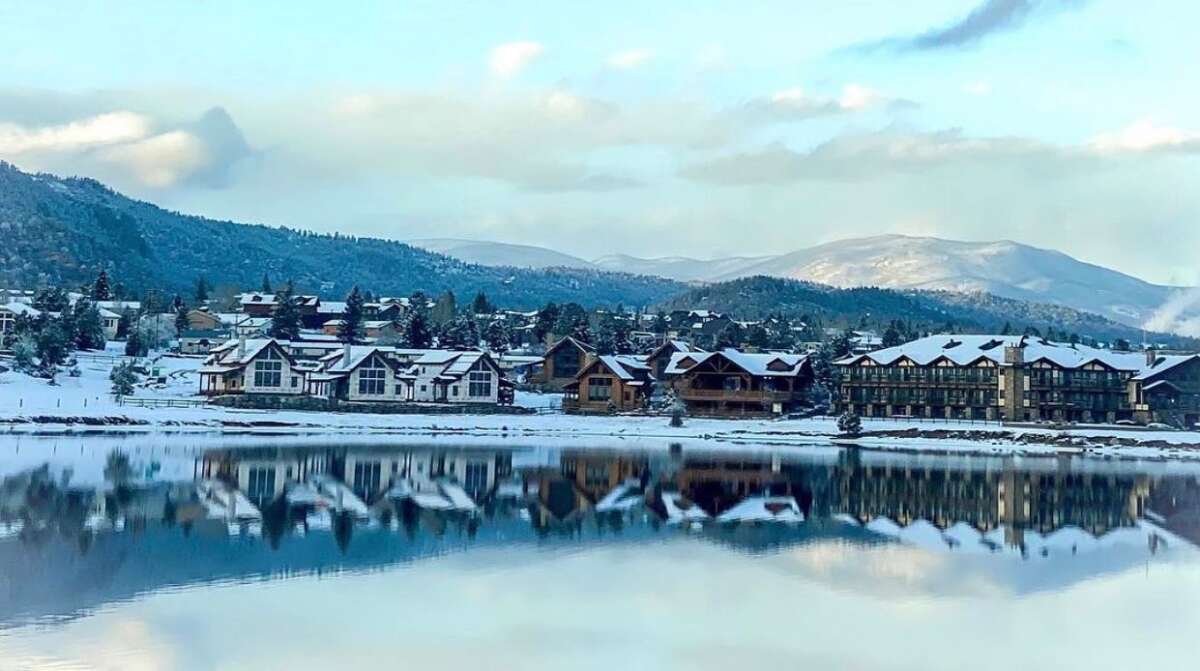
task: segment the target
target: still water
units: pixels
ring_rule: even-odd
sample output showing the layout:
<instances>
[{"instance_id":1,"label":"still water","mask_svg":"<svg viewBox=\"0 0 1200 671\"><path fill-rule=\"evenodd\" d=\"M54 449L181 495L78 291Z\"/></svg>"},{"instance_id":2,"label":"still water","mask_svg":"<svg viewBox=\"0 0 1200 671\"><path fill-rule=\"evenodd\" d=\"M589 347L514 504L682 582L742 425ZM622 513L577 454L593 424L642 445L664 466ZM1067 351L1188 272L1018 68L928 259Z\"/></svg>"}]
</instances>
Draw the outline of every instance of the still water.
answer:
<instances>
[{"instance_id":1,"label":"still water","mask_svg":"<svg viewBox=\"0 0 1200 671\"><path fill-rule=\"evenodd\" d=\"M1200 607L1200 464L1048 458L980 458L889 454L851 449L759 449L698 443L653 446L645 451L540 445L382 444L256 439L188 445L185 439L0 439L0 461L0 669L323 669L346 668L546 669L769 668L1025 669L1196 668Z\"/></svg>"}]
</instances>

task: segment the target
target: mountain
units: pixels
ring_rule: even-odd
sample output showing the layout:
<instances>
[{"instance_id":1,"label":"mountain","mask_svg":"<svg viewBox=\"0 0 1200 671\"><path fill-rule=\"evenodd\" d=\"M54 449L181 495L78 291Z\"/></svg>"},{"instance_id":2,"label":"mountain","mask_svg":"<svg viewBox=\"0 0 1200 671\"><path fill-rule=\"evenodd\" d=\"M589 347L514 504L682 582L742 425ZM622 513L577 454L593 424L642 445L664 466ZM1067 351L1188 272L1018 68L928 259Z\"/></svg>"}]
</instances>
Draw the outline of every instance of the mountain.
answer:
<instances>
[{"instance_id":1,"label":"mountain","mask_svg":"<svg viewBox=\"0 0 1200 671\"><path fill-rule=\"evenodd\" d=\"M418 289L433 294L451 289L464 300L482 290L493 301L509 307L532 308L550 301L574 301L587 305L646 305L663 300L687 288L674 280L573 268L537 269L476 265L394 241L320 234L279 227L241 224L181 214L123 196L94 180L27 174L0 160L0 286L27 287L55 284L74 286L91 282L102 268L131 291L157 289L189 295L196 279L203 275L212 283L257 288L265 272L278 283L293 278L300 290L332 296L344 296L355 283L378 294L406 295Z\"/></svg>"},{"instance_id":2,"label":"mountain","mask_svg":"<svg viewBox=\"0 0 1200 671\"><path fill-rule=\"evenodd\" d=\"M1196 349L1200 344L1198 340L1170 334L1152 333L1090 313L1063 306L1001 297L979 292L966 293L924 290L901 290L872 287L840 288L789 279L755 276L700 286L662 303L658 307L667 311L678 309L706 309L732 314L745 319L763 318L776 312L793 319L805 317L828 326L855 326L866 315L872 328L896 319L908 323L915 331L1001 333L1006 325L1016 334L1031 326L1046 336L1050 329L1063 334L1078 334L1109 343L1122 339L1141 344L1145 335L1152 344L1184 349Z\"/></svg>"},{"instance_id":3,"label":"mountain","mask_svg":"<svg viewBox=\"0 0 1200 671\"><path fill-rule=\"evenodd\" d=\"M716 282L761 275L814 282L843 288L866 287L939 290L959 292L986 292L1000 297L1062 305L1095 313L1125 324L1139 327L1152 321L1161 329L1171 325L1153 317L1181 288L1153 284L1107 268L1083 262L1063 253L1009 241L967 242L897 234L837 241L779 255L702 260L683 257L642 258L625 255L609 255L588 262L580 260L562 265L659 276L686 282ZM494 261L506 261L506 257L498 251ZM444 252L456 256L451 249Z\"/></svg>"},{"instance_id":4,"label":"mountain","mask_svg":"<svg viewBox=\"0 0 1200 671\"><path fill-rule=\"evenodd\" d=\"M565 268L596 269L594 265L584 259L543 247L505 243L447 238L419 239L406 241L409 245L455 258L469 263L490 266L506 266L537 269L561 267Z\"/></svg>"}]
</instances>

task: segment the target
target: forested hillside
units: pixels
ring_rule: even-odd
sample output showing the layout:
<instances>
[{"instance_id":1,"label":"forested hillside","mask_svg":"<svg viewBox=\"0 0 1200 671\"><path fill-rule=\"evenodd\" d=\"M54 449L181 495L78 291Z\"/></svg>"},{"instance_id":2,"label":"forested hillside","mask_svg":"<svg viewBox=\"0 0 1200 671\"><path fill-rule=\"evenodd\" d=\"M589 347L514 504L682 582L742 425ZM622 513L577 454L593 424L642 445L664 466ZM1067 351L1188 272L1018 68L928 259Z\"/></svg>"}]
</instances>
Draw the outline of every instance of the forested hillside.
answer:
<instances>
[{"instance_id":1,"label":"forested hillside","mask_svg":"<svg viewBox=\"0 0 1200 671\"><path fill-rule=\"evenodd\" d=\"M758 276L696 287L662 304L665 310L703 308L731 314L747 319L761 318L778 312L792 319L807 316L828 326L857 326L865 321L868 326L879 327L895 320L905 321L913 330L1000 333L1007 327L1011 333L1023 333L1029 326L1045 336L1050 330L1062 337L1072 334L1107 342L1123 339L1139 344L1144 334L1141 330L1089 313L1062 306L1003 298L984 293L961 293L934 291L902 291L869 287L844 289L793 280ZM1196 340L1168 334L1151 333L1147 335L1152 343L1178 347L1194 348L1200 345Z\"/></svg>"},{"instance_id":2,"label":"forested hillside","mask_svg":"<svg viewBox=\"0 0 1200 671\"><path fill-rule=\"evenodd\" d=\"M200 275L217 284L227 283L257 289L265 272L278 281L294 279L299 290L341 297L356 283L378 294L408 295L417 290L434 294L449 290L466 297L482 290L496 303L509 307L531 308L549 301L573 301L588 305L648 305L683 291L684 284L659 278L577 269L536 270L474 265L393 241L322 234L258 225L247 225L180 214L123 196L93 180L28 174L0 161L0 287L31 287L53 284L73 286L92 281L103 268L133 293L151 288L187 294Z\"/></svg>"}]
</instances>

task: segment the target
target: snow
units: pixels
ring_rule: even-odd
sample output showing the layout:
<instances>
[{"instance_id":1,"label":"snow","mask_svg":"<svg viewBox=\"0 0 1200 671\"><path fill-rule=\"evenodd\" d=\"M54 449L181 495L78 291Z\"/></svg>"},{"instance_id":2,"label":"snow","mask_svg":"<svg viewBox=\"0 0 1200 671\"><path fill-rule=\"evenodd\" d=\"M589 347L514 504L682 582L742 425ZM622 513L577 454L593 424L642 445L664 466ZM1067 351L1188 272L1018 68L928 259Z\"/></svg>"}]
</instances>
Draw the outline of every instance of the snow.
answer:
<instances>
[{"instance_id":1,"label":"snow","mask_svg":"<svg viewBox=\"0 0 1200 671\"><path fill-rule=\"evenodd\" d=\"M626 511L632 508L642 501L640 483L635 477L621 483L601 499L595 506L595 510L600 513L618 511Z\"/></svg>"},{"instance_id":2,"label":"snow","mask_svg":"<svg viewBox=\"0 0 1200 671\"><path fill-rule=\"evenodd\" d=\"M661 496L661 500L666 510L668 522L673 523L698 522L707 520L711 517L703 509L691 502L684 500L679 492L664 491Z\"/></svg>"},{"instance_id":3,"label":"snow","mask_svg":"<svg viewBox=\"0 0 1200 671\"><path fill-rule=\"evenodd\" d=\"M797 523L804 521L804 516L793 497L772 497L752 496L743 500L717 517L719 522L758 522L765 521L774 522Z\"/></svg>"},{"instance_id":4,"label":"snow","mask_svg":"<svg viewBox=\"0 0 1200 671\"><path fill-rule=\"evenodd\" d=\"M745 353L730 348L719 352L674 352L664 372L664 376L681 375L691 368L715 356L721 356L748 373L755 376L782 377L795 377L800 371L803 363L807 360L807 355L764 353ZM771 363L779 362L784 365L776 369L770 368ZM683 366L684 361L692 362Z\"/></svg>"}]
</instances>

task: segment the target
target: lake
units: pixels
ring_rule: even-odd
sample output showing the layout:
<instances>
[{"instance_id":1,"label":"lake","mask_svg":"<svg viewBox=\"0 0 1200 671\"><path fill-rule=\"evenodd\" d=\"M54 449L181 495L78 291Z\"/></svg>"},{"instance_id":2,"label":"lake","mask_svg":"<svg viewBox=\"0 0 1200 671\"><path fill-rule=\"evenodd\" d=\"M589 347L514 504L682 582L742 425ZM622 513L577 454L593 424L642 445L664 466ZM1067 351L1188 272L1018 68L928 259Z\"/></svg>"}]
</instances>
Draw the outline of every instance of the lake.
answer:
<instances>
[{"instance_id":1,"label":"lake","mask_svg":"<svg viewBox=\"0 0 1200 671\"><path fill-rule=\"evenodd\" d=\"M0 437L0 669L326 669L341 668L552 669L766 668L1015 669L1192 668L1200 612L1200 464L1170 461L1131 462L1080 458L956 457L814 447L777 449L696 441L630 448L471 440L389 443L386 438Z\"/></svg>"}]
</instances>

